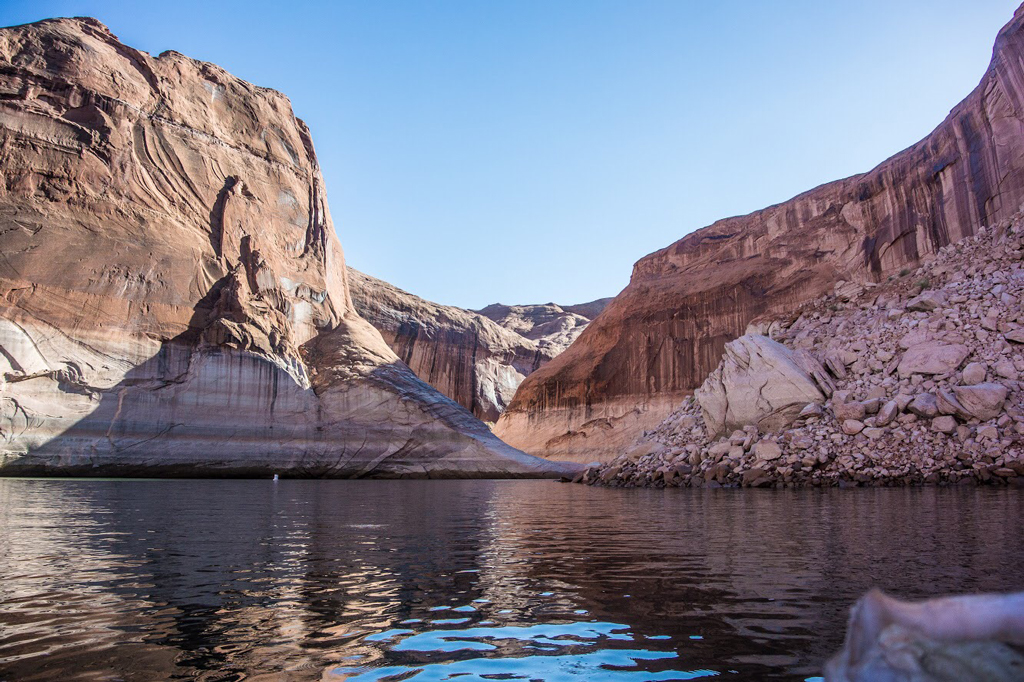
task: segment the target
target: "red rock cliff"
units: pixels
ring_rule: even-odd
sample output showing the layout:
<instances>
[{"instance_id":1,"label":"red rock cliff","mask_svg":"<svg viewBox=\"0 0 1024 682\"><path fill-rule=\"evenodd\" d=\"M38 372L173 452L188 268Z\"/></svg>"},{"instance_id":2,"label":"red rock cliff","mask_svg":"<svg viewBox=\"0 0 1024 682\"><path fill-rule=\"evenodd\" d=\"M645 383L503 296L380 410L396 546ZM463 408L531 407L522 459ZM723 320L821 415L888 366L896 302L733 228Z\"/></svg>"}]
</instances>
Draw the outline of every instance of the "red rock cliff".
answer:
<instances>
[{"instance_id":1,"label":"red rock cliff","mask_svg":"<svg viewBox=\"0 0 1024 682\"><path fill-rule=\"evenodd\" d=\"M485 421L494 422L512 399L518 386L526 376L565 350L589 322L590 318L572 311L577 310L595 316L608 299L563 308L555 304L516 306L492 305L478 312L427 301L354 269L347 268L351 297L357 312L377 329L391 348L420 378Z\"/></svg>"},{"instance_id":2,"label":"red rock cliff","mask_svg":"<svg viewBox=\"0 0 1024 682\"><path fill-rule=\"evenodd\" d=\"M0 30L0 473L13 474L268 476L272 473L309 476L550 476L556 468L504 445L466 411L415 377L352 307L341 248L333 229L311 136L282 93L253 86L214 66L169 51L155 58L120 43L101 23L91 19L56 19Z\"/></svg>"},{"instance_id":3,"label":"red rock cliff","mask_svg":"<svg viewBox=\"0 0 1024 682\"><path fill-rule=\"evenodd\" d=\"M998 35L990 65L977 88L925 139L864 174L820 186L790 200L749 215L722 220L636 262L630 284L561 356L525 380L495 430L508 443L537 455L587 461L612 457L642 430L656 424L717 365L726 342L742 334L748 322L758 315L783 311L830 290L837 280L876 281L905 267L913 267L945 245L1016 212L1024 199L1024 11L1021 7Z\"/></svg>"}]
</instances>

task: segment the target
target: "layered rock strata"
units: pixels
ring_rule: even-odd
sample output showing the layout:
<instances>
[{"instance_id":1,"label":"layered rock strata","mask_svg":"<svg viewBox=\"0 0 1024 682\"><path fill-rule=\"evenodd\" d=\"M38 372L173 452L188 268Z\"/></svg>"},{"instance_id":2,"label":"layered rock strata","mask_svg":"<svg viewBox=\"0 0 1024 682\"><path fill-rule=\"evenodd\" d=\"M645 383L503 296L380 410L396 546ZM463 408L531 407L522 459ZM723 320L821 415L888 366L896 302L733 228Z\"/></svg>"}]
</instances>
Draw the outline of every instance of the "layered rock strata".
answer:
<instances>
[{"instance_id":1,"label":"layered rock strata","mask_svg":"<svg viewBox=\"0 0 1024 682\"><path fill-rule=\"evenodd\" d=\"M586 461L612 458L640 432L656 425L717 366L726 343L742 334L749 321L763 314L782 313L829 291L838 280L871 285L905 268L913 268L945 246L1014 215L1024 198L1024 11L1019 10L997 36L992 61L980 84L928 137L864 174L823 185L781 204L744 216L722 220L638 261L629 285L588 327L567 352L525 380L495 430L504 440L533 454Z\"/></svg>"},{"instance_id":2,"label":"layered rock strata","mask_svg":"<svg viewBox=\"0 0 1024 682\"><path fill-rule=\"evenodd\" d=\"M377 328L393 351L421 378L483 420L494 422L507 407L524 378L562 352L582 331L591 319L568 310L574 308L594 315L601 308L601 301L563 308L555 304L528 306L502 306L498 303L477 312L431 302L348 267L349 284L354 306L359 314Z\"/></svg>"},{"instance_id":3,"label":"layered rock strata","mask_svg":"<svg viewBox=\"0 0 1024 682\"><path fill-rule=\"evenodd\" d=\"M1024 292L1024 219L1018 216L944 248L915 272L905 271L876 286L854 287L842 282L834 293L807 303L788 316L755 319L747 335L727 345L727 354L694 397L689 397L661 424L641 436L624 454L603 465L590 468L578 479L584 482L631 486L731 486L774 487L991 483L1024 485Z\"/></svg>"},{"instance_id":4,"label":"layered rock strata","mask_svg":"<svg viewBox=\"0 0 1024 682\"><path fill-rule=\"evenodd\" d=\"M465 309L432 303L349 267L348 272L353 302L360 315L378 329L392 350L422 379L484 420L494 422L512 399L518 386L526 376L554 357L552 350L499 325L486 317Z\"/></svg>"},{"instance_id":5,"label":"layered rock strata","mask_svg":"<svg viewBox=\"0 0 1024 682\"><path fill-rule=\"evenodd\" d=\"M310 133L281 93L248 84L215 66L169 51L155 58L120 43L104 26L92 19L59 19L0 30L0 419L0 473L5 474L399 476L551 476L561 470L504 445L466 411L415 377L352 307L342 253L331 220Z\"/></svg>"}]
</instances>

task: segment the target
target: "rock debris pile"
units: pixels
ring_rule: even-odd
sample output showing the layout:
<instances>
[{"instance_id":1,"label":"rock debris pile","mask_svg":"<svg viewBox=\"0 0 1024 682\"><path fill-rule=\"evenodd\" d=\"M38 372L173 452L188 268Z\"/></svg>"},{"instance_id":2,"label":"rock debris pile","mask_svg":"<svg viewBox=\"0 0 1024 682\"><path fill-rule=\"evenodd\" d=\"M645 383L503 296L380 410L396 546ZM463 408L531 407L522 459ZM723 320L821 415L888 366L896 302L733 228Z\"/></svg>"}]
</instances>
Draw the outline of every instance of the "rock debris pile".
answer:
<instances>
[{"instance_id":1,"label":"rock debris pile","mask_svg":"<svg viewBox=\"0 0 1024 682\"><path fill-rule=\"evenodd\" d=\"M727 344L722 361L693 395L656 428L643 434L626 452L605 465L589 467L576 481L613 486L758 487L953 484L1024 484L1024 396L1020 380L1024 372L1024 262L1024 218L1020 215L942 249L914 272L905 270L879 284L838 282L833 293L807 303L786 319L755 319L746 335Z\"/></svg>"}]
</instances>

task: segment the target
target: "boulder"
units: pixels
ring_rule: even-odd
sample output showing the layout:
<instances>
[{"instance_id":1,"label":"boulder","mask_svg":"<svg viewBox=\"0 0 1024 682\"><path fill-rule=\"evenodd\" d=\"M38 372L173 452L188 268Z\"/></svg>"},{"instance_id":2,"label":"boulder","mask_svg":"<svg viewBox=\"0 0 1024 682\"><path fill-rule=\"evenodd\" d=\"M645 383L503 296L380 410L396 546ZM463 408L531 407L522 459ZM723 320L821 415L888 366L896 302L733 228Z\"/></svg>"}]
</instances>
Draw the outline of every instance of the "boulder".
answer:
<instances>
[{"instance_id":1,"label":"boulder","mask_svg":"<svg viewBox=\"0 0 1024 682\"><path fill-rule=\"evenodd\" d=\"M646 456L663 452L666 447L660 443L654 442L645 442L634 445L627 450L625 457L634 462Z\"/></svg>"},{"instance_id":2,"label":"boulder","mask_svg":"<svg viewBox=\"0 0 1024 682\"><path fill-rule=\"evenodd\" d=\"M769 441L761 441L754 445L753 450L756 459L763 461L769 461L777 459L782 455L781 447L776 443Z\"/></svg>"},{"instance_id":3,"label":"boulder","mask_svg":"<svg viewBox=\"0 0 1024 682\"><path fill-rule=\"evenodd\" d=\"M798 415L799 418L804 419L818 417L822 416L823 412L821 405L814 403L808 403L800 412Z\"/></svg>"},{"instance_id":4,"label":"boulder","mask_svg":"<svg viewBox=\"0 0 1024 682\"><path fill-rule=\"evenodd\" d=\"M940 291L925 291L907 303L906 309L910 311L916 311L929 312L946 305L946 297L944 293Z\"/></svg>"},{"instance_id":5,"label":"boulder","mask_svg":"<svg viewBox=\"0 0 1024 682\"><path fill-rule=\"evenodd\" d=\"M1017 381L1019 377L1019 374L1011 360L1003 359L996 362L993 367L994 373L1000 377L1006 379L1013 381Z\"/></svg>"},{"instance_id":6,"label":"boulder","mask_svg":"<svg viewBox=\"0 0 1024 682\"><path fill-rule=\"evenodd\" d=\"M864 418L866 413L866 409L864 404L856 401L846 402L841 402L837 403L833 400L832 410L837 420L860 420Z\"/></svg>"},{"instance_id":7,"label":"boulder","mask_svg":"<svg viewBox=\"0 0 1024 682\"><path fill-rule=\"evenodd\" d=\"M860 420L848 419L842 422L842 429L845 434L850 435L854 435L861 432L864 428L864 424Z\"/></svg>"},{"instance_id":8,"label":"boulder","mask_svg":"<svg viewBox=\"0 0 1024 682\"><path fill-rule=\"evenodd\" d=\"M972 385L982 383L985 381L987 373L987 367L984 363L978 362L971 362L966 366L962 372L962 380L964 384Z\"/></svg>"},{"instance_id":9,"label":"boulder","mask_svg":"<svg viewBox=\"0 0 1024 682\"><path fill-rule=\"evenodd\" d=\"M841 380L847 378L848 374L844 357L840 354L835 352L829 352L824 359L824 365L832 375Z\"/></svg>"},{"instance_id":10,"label":"boulder","mask_svg":"<svg viewBox=\"0 0 1024 682\"><path fill-rule=\"evenodd\" d=\"M964 344L947 344L937 341L927 341L913 346L907 349L899 363L897 369L900 376L908 376L912 374L927 374L932 375L945 374L955 371L971 352Z\"/></svg>"},{"instance_id":11,"label":"boulder","mask_svg":"<svg viewBox=\"0 0 1024 682\"><path fill-rule=\"evenodd\" d=\"M920 417L929 418L936 416L938 412L936 396L930 393L925 393L917 396L908 404L908 411Z\"/></svg>"},{"instance_id":12,"label":"boulder","mask_svg":"<svg viewBox=\"0 0 1024 682\"><path fill-rule=\"evenodd\" d=\"M741 479L742 485L745 487L759 487L762 483L767 481L766 472L760 468L753 468L744 472Z\"/></svg>"},{"instance_id":13,"label":"boulder","mask_svg":"<svg viewBox=\"0 0 1024 682\"><path fill-rule=\"evenodd\" d=\"M951 390L941 389L936 392L936 404L939 415L954 415L966 420L970 418L970 416L957 399Z\"/></svg>"},{"instance_id":14,"label":"boulder","mask_svg":"<svg viewBox=\"0 0 1024 682\"><path fill-rule=\"evenodd\" d=\"M951 416L946 415L937 417L932 420L932 426L933 430L943 433L949 434L955 432L957 425L957 421Z\"/></svg>"},{"instance_id":15,"label":"boulder","mask_svg":"<svg viewBox=\"0 0 1024 682\"><path fill-rule=\"evenodd\" d=\"M792 423L808 403L821 403L825 397L814 378L805 368L814 359L807 355L800 357L784 346L766 337L758 335L746 335L726 344L724 356L721 363L707 378L695 394L702 410L709 434L713 439L734 429L756 424L763 432L776 431ZM819 363L813 370L825 375Z\"/></svg>"},{"instance_id":16,"label":"boulder","mask_svg":"<svg viewBox=\"0 0 1024 682\"><path fill-rule=\"evenodd\" d=\"M919 330L915 330L901 337L898 343L899 347L905 350L924 343L931 341L931 338L927 332Z\"/></svg>"},{"instance_id":17,"label":"boulder","mask_svg":"<svg viewBox=\"0 0 1024 682\"><path fill-rule=\"evenodd\" d=\"M997 383L982 383L977 385L967 386L956 386L953 390L958 401L966 413L973 417L983 421L997 417L1001 412L1008 393L1007 387Z\"/></svg>"},{"instance_id":18,"label":"boulder","mask_svg":"<svg viewBox=\"0 0 1024 682\"><path fill-rule=\"evenodd\" d=\"M880 407L876 420L876 424L879 426L886 426L894 420L899 413L899 406L896 400L889 400Z\"/></svg>"},{"instance_id":19,"label":"boulder","mask_svg":"<svg viewBox=\"0 0 1024 682\"><path fill-rule=\"evenodd\" d=\"M852 301L862 295L865 289L864 286L856 282L842 280L835 283L833 289L834 295L840 300L846 302Z\"/></svg>"}]
</instances>

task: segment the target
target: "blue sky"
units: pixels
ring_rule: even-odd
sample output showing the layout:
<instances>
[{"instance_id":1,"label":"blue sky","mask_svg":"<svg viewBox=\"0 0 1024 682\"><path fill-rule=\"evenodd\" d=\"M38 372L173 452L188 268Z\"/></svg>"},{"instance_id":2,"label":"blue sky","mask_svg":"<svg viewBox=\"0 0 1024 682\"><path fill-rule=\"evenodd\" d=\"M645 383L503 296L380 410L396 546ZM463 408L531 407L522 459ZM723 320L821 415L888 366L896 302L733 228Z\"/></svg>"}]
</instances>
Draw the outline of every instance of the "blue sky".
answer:
<instances>
[{"instance_id":1,"label":"blue sky","mask_svg":"<svg viewBox=\"0 0 1024 682\"><path fill-rule=\"evenodd\" d=\"M287 93L298 115L310 125L327 184L332 214L350 265L431 300L475 309L490 303L581 302L617 293L627 283L634 261L719 218L750 212L831 180L862 172L923 137L976 85L987 66L996 32L1011 18L1017 3L1004 0L864 0L858 3L823 2L604 0L250 2L109 2L86 0L1 0L0 24L11 25L53 16L91 15L101 20L126 43L154 54L169 48L222 66L243 79Z\"/></svg>"}]
</instances>

